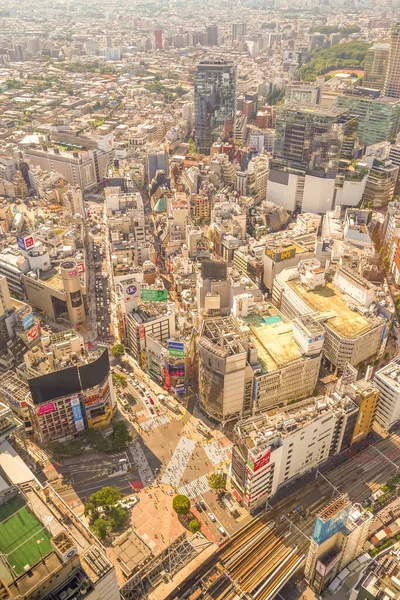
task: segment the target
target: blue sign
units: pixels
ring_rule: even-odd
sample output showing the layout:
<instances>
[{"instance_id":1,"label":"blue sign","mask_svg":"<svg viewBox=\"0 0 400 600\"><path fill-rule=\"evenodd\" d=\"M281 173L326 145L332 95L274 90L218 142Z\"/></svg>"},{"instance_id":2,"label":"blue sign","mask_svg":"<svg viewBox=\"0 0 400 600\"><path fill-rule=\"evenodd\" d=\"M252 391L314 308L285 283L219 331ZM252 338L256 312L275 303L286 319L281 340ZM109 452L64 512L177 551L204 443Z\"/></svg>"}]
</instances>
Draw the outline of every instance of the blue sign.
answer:
<instances>
[{"instance_id":1,"label":"blue sign","mask_svg":"<svg viewBox=\"0 0 400 600\"><path fill-rule=\"evenodd\" d=\"M131 284L126 289L126 293L129 295L134 295L137 291L137 287L135 285Z\"/></svg>"},{"instance_id":2,"label":"blue sign","mask_svg":"<svg viewBox=\"0 0 400 600\"><path fill-rule=\"evenodd\" d=\"M30 328L33 324L34 320L33 313L31 312L22 319L22 323L24 330L26 330Z\"/></svg>"},{"instance_id":3,"label":"blue sign","mask_svg":"<svg viewBox=\"0 0 400 600\"><path fill-rule=\"evenodd\" d=\"M351 509L351 503L350 503L341 510L340 510L327 521L323 521L317 516L314 529L313 535L313 539L319 544L321 544L337 533L346 523Z\"/></svg>"},{"instance_id":4,"label":"blue sign","mask_svg":"<svg viewBox=\"0 0 400 600\"><path fill-rule=\"evenodd\" d=\"M168 348L184 351L185 347L183 342L177 342L172 340L168 340Z\"/></svg>"},{"instance_id":5,"label":"blue sign","mask_svg":"<svg viewBox=\"0 0 400 600\"><path fill-rule=\"evenodd\" d=\"M82 412L80 403L79 398L73 398L72 397L71 402L72 413L77 431L84 429L84 424Z\"/></svg>"},{"instance_id":6,"label":"blue sign","mask_svg":"<svg viewBox=\"0 0 400 600\"><path fill-rule=\"evenodd\" d=\"M25 242L24 237L18 236L16 238L18 247L23 250L25 250Z\"/></svg>"}]
</instances>

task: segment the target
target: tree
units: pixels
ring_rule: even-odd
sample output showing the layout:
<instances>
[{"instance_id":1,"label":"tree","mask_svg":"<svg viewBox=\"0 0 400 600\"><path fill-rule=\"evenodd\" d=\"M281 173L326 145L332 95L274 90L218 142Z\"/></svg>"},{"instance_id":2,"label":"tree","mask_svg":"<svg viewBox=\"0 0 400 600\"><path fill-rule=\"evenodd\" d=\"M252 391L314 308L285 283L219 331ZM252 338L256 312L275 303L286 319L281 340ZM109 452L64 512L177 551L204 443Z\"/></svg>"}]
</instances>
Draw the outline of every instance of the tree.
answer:
<instances>
[{"instance_id":1,"label":"tree","mask_svg":"<svg viewBox=\"0 0 400 600\"><path fill-rule=\"evenodd\" d=\"M218 490L224 490L226 486L226 482L225 475L222 473L217 473L217 472L209 475L208 480L209 485L211 489Z\"/></svg>"},{"instance_id":2,"label":"tree","mask_svg":"<svg viewBox=\"0 0 400 600\"><path fill-rule=\"evenodd\" d=\"M126 522L128 517L128 509L124 507L119 506L112 509L110 512L109 520L112 530L120 529Z\"/></svg>"},{"instance_id":3,"label":"tree","mask_svg":"<svg viewBox=\"0 0 400 600\"><path fill-rule=\"evenodd\" d=\"M111 351L112 355L116 358L120 358L124 355L125 351L125 347L121 344L120 343L116 343L112 348Z\"/></svg>"},{"instance_id":4,"label":"tree","mask_svg":"<svg viewBox=\"0 0 400 600\"><path fill-rule=\"evenodd\" d=\"M99 539L103 540L106 538L108 531L111 527L110 523L101 518L97 518L91 525L91 529L93 532Z\"/></svg>"},{"instance_id":5,"label":"tree","mask_svg":"<svg viewBox=\"0 0 400 600\"><path fill-rule=\"evenodd\" d=\"M180 494L179 494L174 497L173 502L173 509L178 515L183 516L187 515L189 513L190 509L190 501L188 497L184 495Z\"/></svg>"},{"instance_id":6,"label":"tree","mask_svg":"<svg viewBox=\"0 0 400 600\"><path fill-rule=\"evenodd\" d=\"M127 384L126 377L115 373L113 373L112 376L113 383L115 387L120 388L120 387L125 388L127 387Z\"/></svg>"},{"instance_id":7,"label":"tree","mask_svg":"<svg viewBox=\"0 0 400 600\"><path fill-rule=\"evenodd\" d=\"M122 420L120 420L113 423L113 431L111 437L111 441L113 448L119 450L127 445L127 443L131 441L132 437L129 432L126 422Z\"/></svg>"},{"instance_id":8,"label":"tree","mask_svg":"<svg viewBox=\"0 0 400 600\"><path fill-rule=\"evenodd\" d=\"M196 145L194 140L192 139L194 138L189 138L188 142L189 148L189 153L192 154L196 153L197 151Z\"/></svg>"},{"instance_id":9,"label":"tree","mask_svg":"<svg viewBox=\"0 0 400 600\"><path fill-rule=\"evenodd\" d=\"M116 486L105 486L100 490L92 494L89 498L88 503L90 503L97 507L105 508L113 506L121 499L122 495L120 489Z\"/></svg>"},{"instance_id":10,"label":"tree","mask_svg":"<svg viewBox=\"0 0 400 600\"><path fill-rule=\"evenodd\" d=\"M201 527L200 522L196 519L194 519L190 521L189 526L188 526L190 531L193 533L195 533L199 531Z\"/></svg>"},{"instance_id":11,"label":"tree","mask_svg":"<svg viewBox=\"0 0 400 600\"><path fill-rule=\"evenodd\" d=\"M104 437L100 432L93 429L88 429L86 433L86 437L87 441L94 449L98 451L102 451L106 450L108 446L107 441Z\"/></svg>"}]
</instances>

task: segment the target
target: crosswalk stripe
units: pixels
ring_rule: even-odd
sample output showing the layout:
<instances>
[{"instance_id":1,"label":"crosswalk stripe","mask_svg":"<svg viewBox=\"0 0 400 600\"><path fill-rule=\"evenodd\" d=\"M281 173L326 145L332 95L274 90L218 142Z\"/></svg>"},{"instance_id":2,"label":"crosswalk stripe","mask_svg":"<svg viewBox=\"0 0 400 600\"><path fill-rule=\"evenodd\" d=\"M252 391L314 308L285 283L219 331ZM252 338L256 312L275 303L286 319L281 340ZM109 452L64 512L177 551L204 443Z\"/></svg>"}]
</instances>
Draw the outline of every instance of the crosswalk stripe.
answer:
<instances>
[{"instance_id":1,"label":"crosswalk stripe","mask_svg":"<svg viewBox=\"0 0 400 600\"><path fill-rule=\"evenodd\" d=\"M210 487L208 481L208 476L203 474L200 478L182 486L178 490L179 494L186 495L189 499L193 499L206 492L210 490Z\"/></svg>"}]
</instances>

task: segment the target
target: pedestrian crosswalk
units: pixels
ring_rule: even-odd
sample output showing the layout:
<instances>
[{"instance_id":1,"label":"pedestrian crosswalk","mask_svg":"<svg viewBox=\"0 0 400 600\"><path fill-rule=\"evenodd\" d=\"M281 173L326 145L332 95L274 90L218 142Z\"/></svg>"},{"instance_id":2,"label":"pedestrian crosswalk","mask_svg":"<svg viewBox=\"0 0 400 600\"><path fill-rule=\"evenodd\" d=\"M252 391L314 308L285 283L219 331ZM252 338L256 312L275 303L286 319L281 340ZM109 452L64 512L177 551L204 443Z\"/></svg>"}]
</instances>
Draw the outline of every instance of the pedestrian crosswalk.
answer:
<instances>
[{"instance_id":1,"label":"pedestrian crosswalk","mask_svg":"<svg viewBox=\"0 0 400 600\"><path fill-rule=\"evenodd\" d=\"M137 441L130 447L130 451L132 458L133 462L137 468L139 476L142 482L144 487L151 485L155 479L154 475L139 441Z\"/></svg>"},{"instance_id":2,"label":"pedestrian crosswalk","mask_svg":"<svg viewBox=\"0 0 400 600\"><path fill-rule=\"evenodd\" d=\"M177 488L192 456L194 450L196 446L196 442L184 436L182 436L166 468L161 481L174 487Z\"/></svg>"},{"instance_id":3,"label":"pedestrian crosswalk","mask_svg":"<svg viewBox=\"0 0 400 600\"><path fill-rule=\"evenodd\" d=\"M159 427L166 424L170 422L169 416L165 414L166 415L162 415L152 418L148 419L140 424L141 428L141 429L145 431L149 431L151 429Z\"/></svg>"},{"instance_id":4,"label":"pedestrian crosswalk","mask_svg":"<svg viewBox=\"0 0 400 600\"><path fill-rule=\"evenodd\" d=\"M210 487L208 481L208 475L205 474L199 478L187 484L182 486L178 489L178 493L186 496L190 499L193 499L210 490Z\"/></svg>"}]
</instances>

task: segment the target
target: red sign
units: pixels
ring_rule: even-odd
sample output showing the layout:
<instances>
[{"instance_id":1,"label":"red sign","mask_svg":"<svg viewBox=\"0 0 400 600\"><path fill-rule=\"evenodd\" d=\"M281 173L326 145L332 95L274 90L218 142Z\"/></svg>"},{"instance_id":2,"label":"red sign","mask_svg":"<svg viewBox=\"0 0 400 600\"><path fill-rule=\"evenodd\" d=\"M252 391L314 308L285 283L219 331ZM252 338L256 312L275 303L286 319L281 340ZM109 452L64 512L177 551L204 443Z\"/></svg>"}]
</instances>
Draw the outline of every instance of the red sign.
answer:
<instances>
[{"instance_id":1,"label":"red sign","mask_svg":"<svg viewBox=\"0 0 400 600\"><path fill-rule=\"evenodd\" d=\"M84 273L85 269L84 270L84 265L83 263L79 263L77 266L77 270L80 274Z\"/></svg>"},{"instance_id":2,"label":"red sign","mask_svg":"<svg viewBox=\"0 0 400 600\"><path fill-rule=\"evenodd\" d=\"M47 404L42 405L38 408L36 412L37 416L39 416L51 413L55 411L55 404L52 402Z\"/></svg>"},{"instance_id":3,"label":"red sign","mask_svg":"<svg viewBox=\"0 0 400 600\"><path fill-rule=\"evenodd\" d=\"M247 464L251 471L254 473L270 462L270 458L271 452L270 448L267 448L264 452L260 452L260 453L256 455L249 451Z\"/></svg>"},{"instance_id":4,"label":"red sign","mask_svg":"<svg viewBox=\"0 0 400 600\"><path fill-rule=\"evenodd\" d=\"M34 241L33 236L29 236L24 238L25 246L26 249L28 249L34 246Z\"/></svg>"},{"instance_id":5,"label":"red sign","mask_svg":"<svg viewBox=\"0 0 400 600\"><path fill-rule=\"evenodd\" d=\"M170 378L170 374L166 369L165 371L165 387L166 389L170 389L171 385Z\"/></svg>"},{"instance_id":6,"label":"red sign","mask_svg":"<svg viewBox=\"0 0 400 600\"><path fill-rule=\"evenodd\" d=\"M68 273L68 277L76 277L78 273L78 271L74 270L69 272Z\"/></svg>"},{"instance_id":7,"label":"red sign","mask_svg":"<svg viewBox=\"0 0 400 600\"><path fill-rule=\"evenodd\" d=\"M38 330L37 327L32 327L27 333L27 337L32 340L36 338L38 334Z\"/></svg>"},{"instance_id":8,"label":"red sign","mask_svg":"<svg viewBox=\"0 0 400 600\"><path fill-rule=\"evenodd\" d=\"M139 335L140 339L144 339L145 337L145 329L143 325L142 324L139 328Z\"/></svg>"}]
</instances>

